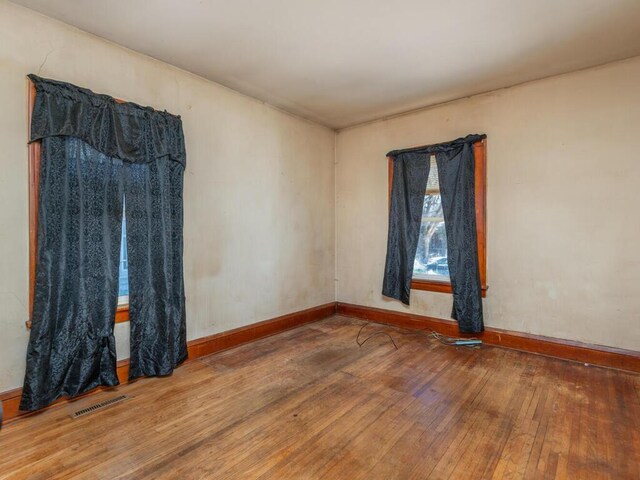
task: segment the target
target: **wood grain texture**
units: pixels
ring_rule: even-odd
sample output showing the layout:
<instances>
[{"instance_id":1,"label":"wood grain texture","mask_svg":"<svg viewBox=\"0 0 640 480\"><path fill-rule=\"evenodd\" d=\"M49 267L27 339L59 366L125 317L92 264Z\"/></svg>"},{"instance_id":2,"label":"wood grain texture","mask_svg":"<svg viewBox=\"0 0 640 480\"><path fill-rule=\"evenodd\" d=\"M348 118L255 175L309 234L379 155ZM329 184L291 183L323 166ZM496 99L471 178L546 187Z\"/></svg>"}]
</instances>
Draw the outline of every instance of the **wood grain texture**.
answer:
<instances>
[{"instance_id":1,"label":"wood grain texture","mask_svg":"<svg viewBox=\"0 0 640 480\"><path fill-rule=\"evenodd\" d=\"M188 346L189 360L220 351L245 343L274 334L311 322L325 318L335 313L336 304L332 302L327 304L288 314L271 319L217 334L189 341ZM40 413L46 409L31 413L19 411L19 404L23 389L19 388L4 392L0 392L0 399L3 405L5 422ZM128 383L129 362L127 358L117 362L117 375L121 384ZM63 398L54 403L49 409L65 403L73 403L84 397L93 395L104 390L113 390L113 388L100 387L74 399Z\"/></svg>"},{"instance_id":2,"label":"wood grain texture","mask_svg":"<svg viewBox=\"0 0 640 480\"><path fill-rule=\"evenodd\" d=\"M129 310L128 305L124 306L119 306L116 311L115 319L115 323L121 323L128 322L129 320Z\"/></svg>"},{"instance_id":3,"label":"wood grain texture","mask_svg":"<svg viewBox=\"0 0 640 480\"><path fill-rule=\"evenodd\" d=\"M434 331L450 336L479 338L487 344L574 361L640 373L640 352L578 342L494 328L486 328L484 332L479 334L468 334L459 332L457 323L453 321L407 313L343 303L337 303L337 313L347 316L418 330Z\"/></svg>"},{"instance_id":4,"label":"wood grain texture","mask_svg":"<svg viewBox=\"0 0 640 480\"><path fill-rule=\"evenodd\" d=\"M450 281L441 281L421 279L414 278L412 279L411 288L412 290L431 291L441 293L447 293L452 294L452 287ZM482 296L485 297L486 296L486 292L483 288L482 292Z\"/></svg>"},{"instance_id":5,"label":"wood grain texture","mask_svg":"<svg viewBox=\"0 0 640 480\"><path fill-rule=\"evenodd\" d=\"M488 288L487 281L487 257L486 253L487 237L486 219L487 215L486 209L487 169L487 141L486 138L473 144L474 150L475 167L474 184L477 237L478 256L480 279L482 291L482 296L485 297Z\"/></svg>"},{"instance_id":6,"label":"wood grain texture","mask_svg":"<svg viewBox=\"0 0 640 480\"><path fill-rule=\"evenodd\" d=\"M354 339L363 321L336 316L196 360L175 371L172 379L150 378L119 387L116 394L129 394L132 399L73 421L69 414L96 401L113 397L116 392L104 392L8 425L0 433L0 451L12 453L0 456L0 479L132 478L139 479L457 479L640 479L640 376L487 346L477 349L445 347L423 333L368 323L364 333L384 331L392 335L399 347L396 351L387 338L378 335L359 348Z\"/></svg>"},{"instance_id":7,"label":"wood grain texture","mask_svg":"<svg viewBox=\"0 0 640 480\"><path fill-rule=\"evenodd\" d=\"M33 312L33 308L37 247L38 204L39 198L39 186L41 145L40 141L28 143L28 182L29 196L28 198L29 212L29 318L27 321L27 328L31 328L31 319ZM31 81L28 81L28 133L27 138L30 138L30 127L36 91L35 86Z\"/></svg>"}]
</instances>

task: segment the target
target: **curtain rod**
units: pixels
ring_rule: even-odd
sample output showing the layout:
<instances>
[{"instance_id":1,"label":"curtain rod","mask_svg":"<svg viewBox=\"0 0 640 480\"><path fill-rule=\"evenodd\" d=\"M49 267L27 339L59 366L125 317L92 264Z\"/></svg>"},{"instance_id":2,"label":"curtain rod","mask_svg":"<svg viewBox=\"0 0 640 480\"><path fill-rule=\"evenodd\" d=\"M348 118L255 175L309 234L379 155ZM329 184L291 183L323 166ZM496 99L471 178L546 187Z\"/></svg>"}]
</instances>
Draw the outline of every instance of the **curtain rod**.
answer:
<instances>
[{"instance_id":1,"label":"curtain rod","mask_svg":"<svg viewBox=\"0 0 640 480\"><path fill-rule=\"evenodd\" d=\"M400 154L406 153L417 152L422 150L426 153L431 150L437 151L467 143L474 143L482 141L486 138L486 134L470 134L466 136L458 138L452 141L415 147L411 147L404 149L393 150L387 153L386 157L394 157Z\"/></svg>"}]
</instances>

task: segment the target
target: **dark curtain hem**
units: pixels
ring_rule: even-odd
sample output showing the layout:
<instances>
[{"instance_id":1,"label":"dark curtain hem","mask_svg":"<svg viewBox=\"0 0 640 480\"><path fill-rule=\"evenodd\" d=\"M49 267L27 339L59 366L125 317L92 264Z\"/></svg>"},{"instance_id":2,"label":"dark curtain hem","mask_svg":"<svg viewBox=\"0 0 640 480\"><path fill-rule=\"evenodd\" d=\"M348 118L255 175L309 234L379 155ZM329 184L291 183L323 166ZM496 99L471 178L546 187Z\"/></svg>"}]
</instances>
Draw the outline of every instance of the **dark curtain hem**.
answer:
<instances>
[{"instance_id":1,"label":"dark curtain hem","mask_svg":"<svg viewBox=\"0 0 640 480\"><path fill-rule=\"evenodd\" d=\"M80 389L74 391L68 390L62 391L52 396L41 399L35 399L28 393L22 397L19 408L20 411L36 411L47 407L62 398L67 398L71 399L89 392L100 387L114 387L120 385L119 381L116 376L115 381L102 381L94 382Z\"/></svg>"},{"instance_id":2,"label":"dark curtain hem","mask_svg":"<svg viewBox=\"0 0 640 480\"><path fill-rule=\"evenodd\" d=\"M153 367L149 368L148 365L145 369L138 367L130 368L129 373L128 380L132 381L138 378L150 377L154 377L156 376L160 377L169 376L173 374L174 370L178 367L188 359L188 352L186 352L180 356L170 368L159 367L155 368Z\"/></svg>"}]
</instances>

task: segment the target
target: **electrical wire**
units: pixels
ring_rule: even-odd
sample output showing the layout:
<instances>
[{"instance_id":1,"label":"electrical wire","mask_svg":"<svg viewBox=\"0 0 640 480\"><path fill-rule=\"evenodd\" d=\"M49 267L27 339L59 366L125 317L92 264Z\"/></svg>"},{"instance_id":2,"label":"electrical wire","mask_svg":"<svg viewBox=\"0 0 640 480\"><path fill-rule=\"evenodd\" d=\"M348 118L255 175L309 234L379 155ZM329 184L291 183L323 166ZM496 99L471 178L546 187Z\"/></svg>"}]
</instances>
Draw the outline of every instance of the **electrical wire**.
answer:
<instances>
[{"instance_id":1,"label":"electrical wire","mask_svg":"<svg viewBox=\"0 0 640 480\"><path fill-rule=\"evenodd\" d=\"M473 344L461 345L456 343L463 338L445 336L433 330L420 331L422 330L413 330L401 327L394 327L415 335L426 336L434 339L447 346L462 347L473 349L479 349L482 345ZM383 335L388 337L393 344L396 350L398 350L398 346L393 338L389 333L382 331L377 331L367 336L364 340L360 341L361 334L365 327L369 325L368 321L362 325L357 334L356 341L359 347L362 347L369 339L378 335ZM464 340L481 340L473 336L469 338L464 337Z\"/></svg>"},{"instance_id":2,"label":"electrical wire","mask_svg":"<svg viewBox=\"0 0 640 480\"><path fill-rule=\"evenodd\" d=\"M397 351L398 347L392 336L386 332L380 331L375 332L371 334L362 341L360 341L360 336L362 332L362 331L367 325L367 323L364 323L361 327L356 338L356 342L360 348L361 347L368 341L368 340L377 335L384 335L388 337L390 339L394 346Z\"/></svg>"}]
</instances>

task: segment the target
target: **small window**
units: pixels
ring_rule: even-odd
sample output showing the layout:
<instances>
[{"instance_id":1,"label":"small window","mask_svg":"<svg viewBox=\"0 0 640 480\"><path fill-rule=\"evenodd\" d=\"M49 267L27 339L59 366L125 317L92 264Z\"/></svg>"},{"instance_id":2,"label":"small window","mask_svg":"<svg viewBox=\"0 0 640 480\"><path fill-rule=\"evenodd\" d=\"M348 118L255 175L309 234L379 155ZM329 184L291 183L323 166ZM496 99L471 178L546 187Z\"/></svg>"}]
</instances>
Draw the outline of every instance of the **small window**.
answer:
<instances>
[{"instance_id":1,"label":"small window","mask_svg":"<svg viewBox=\"0 0 640 480\"><path fill-rule=\"evenodd\" d=\"M447 255L447 242L444 217L442 209L437 163L434 154L430 159L430 171L424 200L420 233L414 264L413 278L411 288L415 290L422 290L448 293L452 292L449 274ZM479 266L482 291L482 297L486 295L487 284L486 269L486 139L474 143L475 169L475 201ZM389 200L391 196L391 188L393 176L393 160L389 158Z\"/></svg>"}]
</instances>

